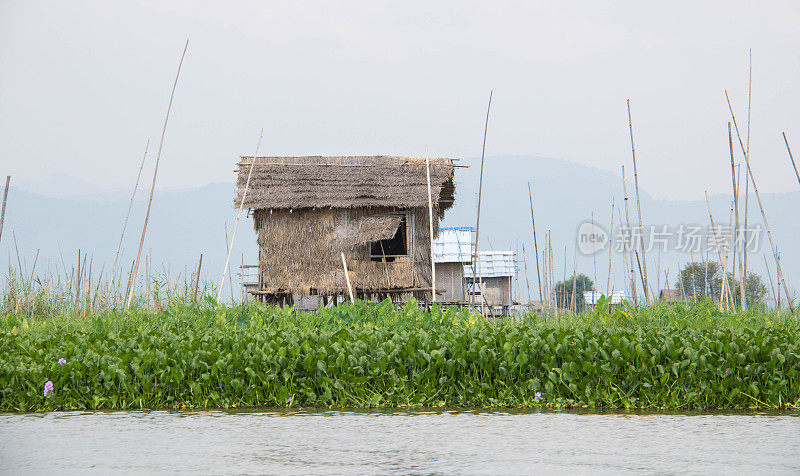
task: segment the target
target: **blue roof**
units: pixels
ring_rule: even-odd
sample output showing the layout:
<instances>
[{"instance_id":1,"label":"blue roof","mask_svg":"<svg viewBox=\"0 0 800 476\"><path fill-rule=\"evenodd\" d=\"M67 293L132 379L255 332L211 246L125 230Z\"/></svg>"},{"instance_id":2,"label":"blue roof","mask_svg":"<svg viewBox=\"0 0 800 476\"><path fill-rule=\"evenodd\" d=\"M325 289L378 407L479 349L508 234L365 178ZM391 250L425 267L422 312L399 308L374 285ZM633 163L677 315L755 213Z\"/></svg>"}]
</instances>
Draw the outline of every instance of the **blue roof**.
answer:
<instances>
[{"instance_id":1,"label":"blue roof","mask_svg":"<svg viewBox=\"0 0 800 476\"><path fill-rule=\"evenodd\" d=\"M460 230L465 231L467 230L472 231L473 227L464 226L462 227L440 227L439 229L440 231L449 230Z\"/></svg>"}]
</instances>

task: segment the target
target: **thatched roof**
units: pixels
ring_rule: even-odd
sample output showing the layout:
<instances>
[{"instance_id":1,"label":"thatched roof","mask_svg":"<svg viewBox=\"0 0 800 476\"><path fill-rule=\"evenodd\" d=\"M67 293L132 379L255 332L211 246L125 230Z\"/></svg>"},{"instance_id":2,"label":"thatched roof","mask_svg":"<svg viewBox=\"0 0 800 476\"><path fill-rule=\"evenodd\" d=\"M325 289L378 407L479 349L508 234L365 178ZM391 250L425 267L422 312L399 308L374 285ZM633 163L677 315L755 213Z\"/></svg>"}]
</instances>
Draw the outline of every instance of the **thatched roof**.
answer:
<instances>
[{"instance_id":1,"label":"thatched roof","mask_svg":"<svg viewBox=\"0 0 800 476\"><path fill-rule=\"evenodd\" d=\"M251 209L347 208L370 207L389 207L404 208L427 207L428 202L425 158L385 156L347 156L337 157L307 156L303 157L257 157L254 166L244 206ZM439 214L451 207L454 198L453 159L433 157L430 161L431 184L433 203ZM235 206L239 206L252 162L252 156L242 156L238 166L237 190Z\"/></svg>"}]
</instances>

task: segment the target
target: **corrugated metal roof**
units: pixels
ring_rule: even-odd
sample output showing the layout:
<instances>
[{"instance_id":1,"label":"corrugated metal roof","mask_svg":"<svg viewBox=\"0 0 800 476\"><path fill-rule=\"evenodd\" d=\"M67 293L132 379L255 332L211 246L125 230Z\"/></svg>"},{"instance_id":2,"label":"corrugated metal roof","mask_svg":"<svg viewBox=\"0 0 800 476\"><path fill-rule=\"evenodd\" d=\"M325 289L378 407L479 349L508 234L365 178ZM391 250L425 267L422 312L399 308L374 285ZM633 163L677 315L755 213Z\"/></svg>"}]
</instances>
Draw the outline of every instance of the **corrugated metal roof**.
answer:
<instances>
[{"instance_id":1,"label":"corrugated metal roof","mask_svg":"<svg viewBox=\"0 0 800 476\"><path fill-rule=\"evenodd\" d=\"M513 251L479 251L480 271L481 278L516 276L516 253ZM477 268L474 272L472 265L464 265L464 277L473 278L477 272Z\"/></svg>"},{"instance_id":2,"label":"corrugated metal roof","mask_svg":"<svg viewBox=\"0 0 800 476\"><path fill-rule=\"evenodd\" d=\"M439 236L434 241L434 258L437 263L453 262L460 263L467 263L471 261L472 245L472 237L471 228L467 227L459 228L440 228Z\"/></svg>"},{"instance_id":3,"label":"corrugated metal roof","mask_svg":"<svg viewBox=\"0 0 800 476\"><path fill-rule=\"evenodd\" d=\"M584 291L584 298L587 304L594 306L596 302L604 293L597 291ZM611 304L617 304L621 302L626 299L625 291L612 291L611 296Z\"/></svg>"}]
</instances>

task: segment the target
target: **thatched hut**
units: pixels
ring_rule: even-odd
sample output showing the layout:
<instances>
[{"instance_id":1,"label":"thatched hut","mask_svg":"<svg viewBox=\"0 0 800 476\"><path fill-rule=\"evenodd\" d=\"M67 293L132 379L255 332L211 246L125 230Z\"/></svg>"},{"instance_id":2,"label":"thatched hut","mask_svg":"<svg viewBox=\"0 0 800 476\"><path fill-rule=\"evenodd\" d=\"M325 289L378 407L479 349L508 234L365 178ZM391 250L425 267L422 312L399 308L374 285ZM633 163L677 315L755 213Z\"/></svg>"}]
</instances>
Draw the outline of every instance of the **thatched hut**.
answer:
<instances>
[{"instance_id":1,"label":"thatched hut","mask_svg":"<svg viewBox=\"0 0 800 476\"><path fill-rule=\"evenodd\" d=\"M431 286L430 241L428 217L428 195L425 158L383 156L313 157L256 157L244 206L252 211L259 250L259 287L252 292L260 301L275 302L292 301L301 296L319 296L322 304L348 293L341 257L342 251L346 258L349 277L355 293L362 298L381 299L388 296L398 301L413 294L419 299L429 299ZM438 223L454 200L453 159L435 158L430 160L430 171L435 230L438 235ZM253 157L240 157L235 205L241 202Z\"/></svg>"}]
</instances>

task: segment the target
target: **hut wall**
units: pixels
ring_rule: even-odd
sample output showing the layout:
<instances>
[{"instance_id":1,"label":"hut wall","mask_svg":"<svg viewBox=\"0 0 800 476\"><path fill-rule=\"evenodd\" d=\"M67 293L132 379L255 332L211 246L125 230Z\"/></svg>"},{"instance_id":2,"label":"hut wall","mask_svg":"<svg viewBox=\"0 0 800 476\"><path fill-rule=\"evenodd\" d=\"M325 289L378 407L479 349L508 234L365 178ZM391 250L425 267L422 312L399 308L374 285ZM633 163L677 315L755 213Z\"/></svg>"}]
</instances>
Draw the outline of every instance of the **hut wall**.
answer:
<instances>
[{"instance_id":1,"label":"hut wall","mask_svg":"<svg viewBox=\"0 0 800 476\"><path fill-rule=\"evenodd\" d=\"M463 267L463 263L453 262L436 263L436 280L437 300L444 302L465 302L464 278Z\"/></svg>"},{"instance_id":2,"label":"hut wall","mask_svg":"<svg viewBox=\"0 0 800 476\"><path fill-rule=\"evenodd\" d=\"M490 277L484 278L485 294L487 303L491 306L511 306L511 301L510 297L511 289L511 278L506 276L500 277Z\"/></svg>"},{"instance_id":3,"label":"hut wall","mask_svg":"<svg viewBox=\"0 0 800 476\"><path fill-rule=\"evenodd\" d=\"M268 293L325 294L347 293L347 288L340 255L343 251L347 261L349 278L356 292L414 289L417 298L426 298L420 288L430 288L430 244L427 209L419 208L407 210L385 207L364 207L350 209L328 208L316 209L274 210L260 209L255 211L254 220L259 248L260 280L260 291ZM407 213L407 257L397 257L393 262L371 261L370 246L373 241L391 238L397 229L397 213ZM438 230L438 218L433 229Z\"/></svg>"}]
</instances>

